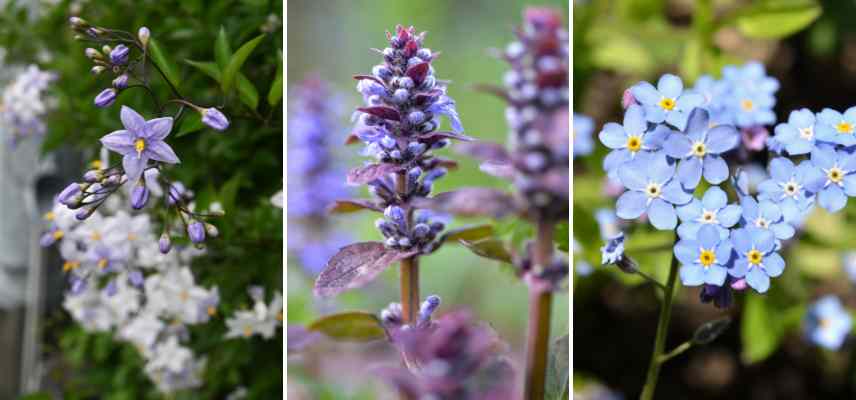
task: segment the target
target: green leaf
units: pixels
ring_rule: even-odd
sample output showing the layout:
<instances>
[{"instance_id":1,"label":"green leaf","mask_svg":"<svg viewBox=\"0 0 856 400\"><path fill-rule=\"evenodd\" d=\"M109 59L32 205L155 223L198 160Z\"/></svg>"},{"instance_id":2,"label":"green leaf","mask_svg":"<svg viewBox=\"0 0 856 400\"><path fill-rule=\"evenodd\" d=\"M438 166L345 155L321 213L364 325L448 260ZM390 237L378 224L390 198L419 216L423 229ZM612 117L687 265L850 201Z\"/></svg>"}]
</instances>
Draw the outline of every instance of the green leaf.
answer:
<instances>
[{"instance_id":1,"label":"green leaf","mask_svg":"<svg viewBox=\"0 0 856 400\"><path fill-rule=\"evenodd\" d=\"M570 376L568 352L569 348L569 334L565 335L555 340L550 347L550 357L548 361L545 389L545 400L560 400L565 399L569 391L569 384Z\"/></svg>"},{"instance_id":2,"label":"green leaf","mask_svg":"<svg viewBox=\"0 0 856 400\"><path fill-rule=\"evenodd\" d=\"M161 49L159 43L153 38L151 38L148 47L148 52L153 63L162 71L166 78L174 87L178 88L180 84L180 78L178 70L174 64Z\"/></svg>"},{"instance_id":3,"label":"green leaf","mask_svg":"<svg viewBox=\"0 0 856 400\"><path fill-rule=\"evenodd\" d=\"M202 121L202 117L200 113L190 110L187 115L184 116L178 131L174 137L179 138L202 129L206 126L204 124Z\"/></svg>"},{"instance_id":4,"label":"green leaf","mask_svg":"<svg viewBox=\"0 0 856 400\"><path fill-rule=\"evenodd\" d=\"M506 248L504 242L496 239L486 239L473 242L465 240L460 240L460 243L476 255L486 258L511 264L512 262L512 258L509 252Z\"/></svg>"},{"instance_id":5,"label":"green leaf","mask_svg":"<svg viewBox=\"0 0 856 400\"><path fill-rule=\"evenodd\" d=\"M382 339L386 337L386 333L379 320L375 315L370 313L353 311L329 315L320 318L308 325L307 330L320 332L333 339L344 341L352 341L363 342Z\"/></svg>"},{"instance_id":6,"label":"green leaf","mask_svg":"<svg viewBox=\"0 0 856 400\"><path fill-rule=\"evenodd\" d=\"M260 43L266 34L262 34L242 45L230 59L223 71L221 85L224 92L228 94L232 87L239 71L251 53Z\"/></svg>"},{"instance_id":7,"label":"green leaf","mask_svg":"<svg viewBox=\"0 0 856 400\"><path fill-rule=\"evenodd\" d=\"M19 400L51 400L52 396L48 393L44 392L37 392L35 393L31 393L23 396L18 399Z\"/></svg>"},{"instance_id":8,"label":"green leaf","mask_svg":"<svg viewBox=\"0 0 856 400\"><path fill-rule=\"evenodd\" d=\"M238 191L243 180L241 172L237 173L220 188L219 195L219 199L225 211L229 212L234 209L234 206L236 202Z\"/></svg>"},{"instance_id":9,"label":"green leaf","mask_svg":"<svg viewBox=\"0 0 856 400\"><path fill-rule=\"evenodd\" d=\"M754 294L746 295L746 300L742 317L741 330L743 349L741 356L744 362L748 364L760 362L770 356L777 348L782 339L784 332L780 321L776 316L781 310L772 309L764 296Z\"/></svg>"},{"instance_id":10,"label":"green leaf","mask_svg":"<svg viewBox=\"0 0 856 400\"><path fill-rule=\"evenodd\" d=\"M224 70L228 64L229 60L232 56L232 51L228 41L228 38L224 27L221 25L215 44L214 52L217 66L218 66L219 70Z\"/></svg>"},{"instance_id":11,"label":"green leaf","mask_svg":"<svg viewBox=\"0 0 856 400\"><path fill-rule=\"evenodd\" d=\"M198 69L219 83L221 78L221 74L219 68L215 62L206 62L196 61L185 59L184 62Z\"/></svg>"},{"instance_id":12,"label":"green leaf","mask_svg":"<svg viewBox=\"0 0 856 400\"><path fill-rule=\"evenodd\" d=\"M283 70L282 53L280 49L278 52L278 66L274 81L271 85L267 98L269 105L274 106L280 102L283 92Z\"/></svg>"},{"instance_id":13,"label":"green leaf","mask_svg":"<svg viewBox=\"0 0 856 400\"><path fill-rule=\"evenodd\" d=\"M443 242L450 241L455 242L459 240L476 241L493 235L494 231L493 227L490 225L478 225L476 226L471 226L448 230L443 236Z\"/></svg>"},{"instance_id":14,"label":"green leaf","mask_svg":"<svg viewBox=\"0 0 856 400\"><path fill-rule=\"evenodd\" d=\"M257 89L243 73L239 72L237 78L237 87L240 100L251 109L255 110L258 106L259 96Z\"/></svg>"},{"instance_id":15,"label":"green leaf","mask_svg":"<svg viewBox=\"0 0 856 400\"><path fill-rule=\"evenodd\" d=\"M806 28L820 16L822 8L815 0L791 0L789 1L765 1L740 11L734 21L738 29L745 35L752 38L773 39L782 38Z\"/></svg>"},{"instance_id":16,"label":"green leaf","mask_svg":"<svg viewBox=\"0 0 856 400\"><path fill-rule=\"evenodd\" d=\"M563 221L555 226L554 232L554 236L553 240L556 244L559 250L566 252L569 252L569 238L570 234L569 229L569 225L568 221Z\"/></svg>"}]
</instances>

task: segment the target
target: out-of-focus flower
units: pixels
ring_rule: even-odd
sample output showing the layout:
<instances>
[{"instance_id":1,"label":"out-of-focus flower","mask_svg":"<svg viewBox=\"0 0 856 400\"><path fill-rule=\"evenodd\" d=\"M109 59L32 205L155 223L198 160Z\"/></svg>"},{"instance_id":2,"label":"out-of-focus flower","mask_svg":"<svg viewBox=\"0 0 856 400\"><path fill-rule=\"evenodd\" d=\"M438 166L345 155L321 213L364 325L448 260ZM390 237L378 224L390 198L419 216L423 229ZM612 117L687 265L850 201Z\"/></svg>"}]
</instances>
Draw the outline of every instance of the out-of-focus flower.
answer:
<instances>
[{"instance_id":1,"label":"out-of-focus flower","mask_svg":"<svg viewBox=\"0 0 856 400\"><path fill-rule=\"evenodd\" d=\"M806 336L814 343L819 346L832 350L839 350L852 329L852 318L849 311L844 307L838 297L832 295L828 295L819 299L811 305L805 318L804 327Z\"/></svg>"},{"instance_id":2,"label":"out-of-focus flower","mask_svg":"<svg viewBox=\"0 0 856 400\"><path fill-rule=\"evenodd\" d=\"M691 91L684 91L683 82L678 76L667 74L660 78L656 88L648 82L641 82L632 87L631 91L635 99L644 106L644 113L647 121L658 124L666 122L680 130L684 129L690 112L695 108L701 106L704 101L702 96Z\"/></svg>"},{"instance_id":3,"label":"out-of-focus flower","mask_svg":"<svg viewBox=\"0 0 856 400\"><path fill-rule=\"evenodd\" d=\"M574 113L573 116L572 128L573 146L573 155L575 158L591 154L594 148L594 142L592 138L592 134L594 130L594 121L586 115Z\"/></svg>"}]
</instances>

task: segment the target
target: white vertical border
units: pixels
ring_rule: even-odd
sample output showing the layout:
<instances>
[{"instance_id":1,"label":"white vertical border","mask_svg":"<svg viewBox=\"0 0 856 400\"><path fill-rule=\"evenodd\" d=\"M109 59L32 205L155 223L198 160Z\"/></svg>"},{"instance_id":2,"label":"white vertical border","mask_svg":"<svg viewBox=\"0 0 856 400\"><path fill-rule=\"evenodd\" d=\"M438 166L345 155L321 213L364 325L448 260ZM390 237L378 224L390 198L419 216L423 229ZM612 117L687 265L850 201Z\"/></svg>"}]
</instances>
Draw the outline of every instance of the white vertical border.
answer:
<instances>
[{"instance_id":1,"label":"white vertical border","mask_svg":"<svg viewBox=\"0 0 856 400\"><path fill-rule=\"evenodd\" d=\"M573 233L574 229L573 210L573 179L574 175L573 166L574 162L573 151L573 59L573 12L574 0L569 0L568 15L568 30L570 51L568 52L569 62L569 77L568 81L569 99L568 105L569 111L570 138L569 143L569 199L569 249L568 266L569 264L568 279L569 292L568 299L569 305L568 309L569 335L568 357L569 357L568 383L569 399L573 399L574 395L573 384L573 369L574 327L573 313L574 297L574 276Z\"/></svg>"},{"instance_id":2,"label":"white vertical border","mask_svg":"<svg viewBox=\"0 0 856 400\"><path fill-rule=\"evenodd\" d=\"M284 302L283 325L283 349L282 370L283 378L282 383L283 399L287 399L287 323L288 319L287 312L288 308L287 263L287 222L288 194L286 182L287 176L287 143L288 139L287 132L287 105L289 97L288 94L288 70L287 66L288 54L288 17L287 6L288 0L284 0L283 8L283 79L284 89L282 99L283 146L282 150L283 154L282 176L283 188L282 186L283 200L283 222L282 226L283 242L282 266L283 272L283 298Z\"/></svg>"}]
</instances>

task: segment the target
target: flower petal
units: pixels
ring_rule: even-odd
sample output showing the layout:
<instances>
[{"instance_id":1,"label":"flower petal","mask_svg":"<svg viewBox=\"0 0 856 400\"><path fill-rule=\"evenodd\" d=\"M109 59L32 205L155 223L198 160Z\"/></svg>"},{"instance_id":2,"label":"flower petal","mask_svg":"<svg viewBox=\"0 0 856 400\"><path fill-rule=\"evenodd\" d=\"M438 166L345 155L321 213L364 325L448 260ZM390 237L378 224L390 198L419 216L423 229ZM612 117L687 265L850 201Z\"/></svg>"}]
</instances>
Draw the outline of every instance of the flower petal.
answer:
<instances>
[{"instance_id":1,"label":"flower petal","mask_svg":"<svg viewBox=\"0 0 856 400\"><path fill-rule=\"evenodd\" d=\"M644 193L637 191L627 191L618 198L616 205L616 215L621 218L626 219L636 219L643 213L644 213L647 207L647 197Z\"/></svg>"},{"instance_id":2,"label":"flower petal","mask_svg":"<svg viewBox=\"0 0 856 400\"><path fill-rule=\"evenodd\" d=\"M110 150L124 155L127 154L135 153L134 137L128 130L118 130L104 136L100 140L103 146Z\"/></svg>"},{"instance_id":3,"label":"flower petal","mask_svg":"<svg viewBox=\"0 0 856 400\"><path fill-rule=\"evenodd\" d=\"M153 141L148 143L145 152L149 154L152 159L171 164L175 164L180 163L180 160L169 145L162 141Z\"/></svg>"},{"instance_id":4,"label":"flower petal","mask_svg":"<svg viewBox=\"0 0 856 400\"><path fill-rule=\"evenodd\" d=\"M146 128L147 138L150 140L162 140L166 138L172 130L173 122L173 117L163 117L146 121Z\"/></svg>"},{"instance_id":5,"label":"flower petal","mask_svg":"<svg viewBox=\"0 0 856 400\"><path fill-rule=\"evenodd\" d=\"M835 184L832 184L825 189L821 190L818 194L818 201L820 206L831 212L837 212L846 206L847 201L847 197L839 186Z\"/></svg>"},{"instance_id":6,"label":"flower petal","mask_svg":"<svg viewBox=\"0 0 856 400\"><path fill-rule=\"evenodd\" d=\"M699 264L692 263L694 264L686 264L682 265L679 271L680 276L682 284L686 286L697 286L703 284L705 281L705 272L703 267Z\"/></svg>"},{"instance_id":7,"label":"flower petal","mask_svg":"<svg viewBox=\"0 0 856 400\"><path fill-rule=\"evenodd\" d=\"M665 74L658 80L657 88L662 95L669 98L673 99L677 99L681 94L683 90L683 84L680 78L674 75L670 74Z\"/></svg>"},{"instance_id":8,"label":"flower petal","mask_svg":"<svg viewBox=\"0 0 856 400\"><path fill-rule=\"evenodd\" d=\"M709 155L704 158L704 169L703 173L706 181L712 184L718 184L723 182L729 177L729 170L725 161L722 157L714 155Z\"/></svg>"},{"instance_id":9,"label":"flower petal","mask_svg":"<svg viewBox=\"0 0 856 400\"><path fill-rule=\"evenodd\" d=\"M142 174L144 169L147 165L148 159L145 155L138 157L137 154L126 154L123 158L123 167L128 179L128 181L134 184L138 181Z\"/></svg>"},{"instance_id":10,"label":"flower petal","mask_svg":"<svg viewBox=\"0 0 856 400\"><path fill-rule=\"evenodd\" d=\"M724 283L727 276L726 269L718 265L710 265L705 275L705 283L711 285L722 286Z\"/></svg>"},{"instance_id":11,"label":"flower petal","mask_svg":"<svg viewBox=\"0 0 856 400\"><path fill-rule=\"evenodd\" d=\"M129 107L123 105L120 112L120 118L125 128L136 136L141 137L145 137L144 134L146 123L145 119L138 113Z\"/></svg>"},{"instance_id":12,"label":"flower petal","mask_svg":"<svg viewBox=\"0 0 856 400\"><path fill-rule=\"evenodd\" d=\"M661 95L654 86L647 82L640 82L632 87L631 87L630 91L634 98L644 105L655 105L660 99Z\"/></svg>"},{"instance_id":13,"label":"flower petal","mask_svg":"<svg viewBox=\"0 0 856 400\"><path fill-rule=\"evenodd\" d=\"M740 218L742 213L742 208L738 205L732 204L726 206L718 212L717 217L720 223L724 227L729 228L733 226L738 222Z\"/></svg>"},{"instance_id":14,"label":"flower petal","mask_svg":"<svg viewBox=\"0 0 856 400\"><path fill-rule=\"evenodd\" d=\"M724 125L719 125L709 130L707 134L706 145L708 153L720 154L728 151L734 149L737 145L740 139L738 132L732 126Z\"/></svg>"},{"instance_id":15,"label":"flower petal","mask_svg":"<svg viewBox=\"0 0 856 400\"><path fill-rule=\"evenodd\" d=\"M727 196L725 192L720 188L716 186L712 186L705 193L702 199L702 204L705 210L718 210L726 206L727 202Z\"/></svg>"},{"instance_id":16,"label":"flower petal","mask_svg":"<svg viewBox=\"0 0 856 400\"><path fill-rule=\"evenodd\" d=\"M677 217L673 206L662 199L655 199L651 204L649 208L648 215L649 219L654 227L660 230L674 230L677 224Z\"/></svg>"},{"instance_id":17,"label":"flower petal","mask_svg":"<svg viewBox=\"0 0 856 400\"><path fill-rule=\"evenodd\" d=\"M748 273L746 275L746 281L751 288L755 289L759 293L765 293L769 289L770 281L769 277L758 267L754 267L749 269Z\"/></svg>"},{"instance_id":18,"label":"flower petal","mask_svg":"<svg viewBox=\"0 0 856 400\"><path fill-rule=\"evenodd\" d=\"M668 156L678 159L685 159L690 153L692 144L689 138L684 134L677 132L673 132L668 137L663 144L663 149Z\"/></svg>"},{"instance_id":19,"label":"flower petal","mask_svg":"<svg viewBox=\"0 0 856 400\"><path fill-rule=\"evenodd\" d=\"M677 172L678 178L683 186L689 189L693 189L697 187L701 179L702 173L702 161L697 157L690 157L690 158L680 161Z\"/></svg>"}]
</instances>

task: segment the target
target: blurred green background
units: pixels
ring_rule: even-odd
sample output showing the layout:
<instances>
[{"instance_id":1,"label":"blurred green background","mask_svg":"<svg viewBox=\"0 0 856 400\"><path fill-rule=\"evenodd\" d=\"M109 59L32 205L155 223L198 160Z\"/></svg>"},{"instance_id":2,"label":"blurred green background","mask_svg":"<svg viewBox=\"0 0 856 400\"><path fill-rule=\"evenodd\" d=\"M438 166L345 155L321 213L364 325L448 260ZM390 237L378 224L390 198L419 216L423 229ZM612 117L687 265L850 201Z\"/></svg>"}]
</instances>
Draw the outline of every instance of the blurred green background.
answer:
<instances>
[{"instance_id":1,"label":"blurred green background","mask_svg":"<svg viewBox=\"0 0 856 400\"><path fill-rule=\"evenodd\" d=\"M419 31L428 31L425 46L443 53L434 63L438 79L452 80L448 93L456 102L467 135L505 144L508 130L504 115L504 103L491 95L474 91L471 86L478 83L501 84L507 64L489 55L488 48L502 49L513 39L512 28L520 24L523 8L532 5L546 5L562 10L567 16L568 2L563 0L541 1L501 1L489 0L467 1L358 1L338 0L322 1L300 0L289 2L287 21L288 48L287 83L292 86L311 73L317 73L345 96L346 109L341 122L345 131L336 133L337 137L344 137L352 125L347 120L351 111L362 102L351 75L368 73L382 59L369 49L386 47L385 30L394 30L395 24L412 25ZM469 308L478 319L489 322L510 346L518 372L522 367L523 339L527 314L527 288L513 274L498 263L486 261L455 245L447 245L436 253L421 260L421 295L438 294L443 300L439 313L462 308ZM319 315L337 310L356 309L377 312L390 302L398 300L398 268L390 268L376 284L344 294L331 303L318 303L311 295L312 278L303 273L295 258L288 257L288 323L307 323ZM372 388L380 383L359 372L348 372L349 377L337 376L335 371L324 374L307 359L289 361L289 390L316 398L374 398ZM435 185L435 193L463 186L481 186L508 187L505 182L480 172L476 163L452 151L444 151L445 155L460 162L460 168L451 172ZM355 240L380 240L381 236L372 225L377 215L365 213L340 219L342 225L349 227ZM568 298L566 294L555 295L551 336L555 338L568 332ZM334 356L327 355L331 363L351 358L365 346L336 346L342 350ZM342 156L350 157L345 163L351 168L363 162L358 156L359 146L343 148ZM451 227L489 221L455 219Z\"/></svg>"}]
</instances>

